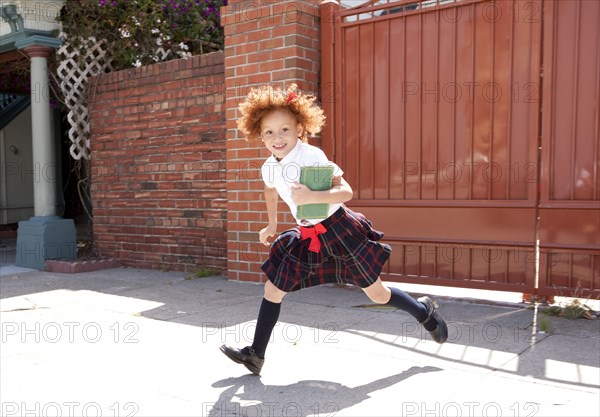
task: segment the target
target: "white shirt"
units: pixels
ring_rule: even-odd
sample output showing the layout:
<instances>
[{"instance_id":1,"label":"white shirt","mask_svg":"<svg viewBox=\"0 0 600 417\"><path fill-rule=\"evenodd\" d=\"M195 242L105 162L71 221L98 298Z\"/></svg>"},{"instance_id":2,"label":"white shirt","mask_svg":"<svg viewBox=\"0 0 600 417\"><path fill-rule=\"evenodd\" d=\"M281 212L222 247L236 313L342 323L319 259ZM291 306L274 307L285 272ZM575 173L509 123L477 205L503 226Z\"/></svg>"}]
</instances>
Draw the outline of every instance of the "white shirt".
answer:
<instances>
[{"instance_id":1,"label":"white shirt","mask_svg":"<svg viewBox=\"0 0 600 417\"><path fill-rule=\"evenodd\" d=\"M285 203L289 206L291 213L294 217L299 225L316 224L325 219L298 219L296 216L297 206L292 199L291 194L291 187L294 182L298 182L300 177L300 168L304 166L319 166L326 165L334 167L334 176L342 176L343 172L336 164L330 161L322 150L314 146L307 144L299 139L296 145L279 163L272 154L267 160L266 160L261 169L262 178L266 186L270 188L276 188L279 195ZM337 211L341 206L341 204L330 204L328 217Z\"/></svg>"}]
</instances>

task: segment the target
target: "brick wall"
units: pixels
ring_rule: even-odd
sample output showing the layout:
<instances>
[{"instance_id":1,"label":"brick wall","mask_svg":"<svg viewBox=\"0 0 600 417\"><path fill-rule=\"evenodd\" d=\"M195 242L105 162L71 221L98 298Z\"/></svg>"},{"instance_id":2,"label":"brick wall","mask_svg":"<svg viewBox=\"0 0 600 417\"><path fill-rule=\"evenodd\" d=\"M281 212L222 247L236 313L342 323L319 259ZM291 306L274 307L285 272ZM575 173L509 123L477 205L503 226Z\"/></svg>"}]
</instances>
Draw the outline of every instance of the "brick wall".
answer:
<instances>
[{"instance_id":1,"label":"brick wall","mask_svg":"<svg viewBox=\"0 0 600 417\"><path fill-rule=\"evenodd\" d=\"M237 107L252 86L267 83L284 86L295 81L301 89L318 94L320 60L319 1L264 1L230 0L227 6L222 9L222 22L225 32L225 75L226 97L225 103L227 148L227 219L228 223L227 244L227 266L229 279L263 282L265 278L259 267L266 258L269 249L258 243L258 231L268 223L263 195L264 186L260 176L260 167L269 154L259 145L249 145L237 130L236 121L238 116ZM284 203L279 201L279 233L294 224Z\"/></svg>"},{"instance_id":2,"label":"brick wall","mask_svg":"<svg viewBox=\"0 0 600 417\"><path fill-rule=\"evenodd\" d=\"M224 270L226 266L226 237L225 108L223 52L210 54L107 74L94 78L90 88L89 99L92 157L92 193L94 224L94 245L101 255L120 259L124 265L146 268L157 268L192 272L202 267Z\"/></svg>"}]
</instances>

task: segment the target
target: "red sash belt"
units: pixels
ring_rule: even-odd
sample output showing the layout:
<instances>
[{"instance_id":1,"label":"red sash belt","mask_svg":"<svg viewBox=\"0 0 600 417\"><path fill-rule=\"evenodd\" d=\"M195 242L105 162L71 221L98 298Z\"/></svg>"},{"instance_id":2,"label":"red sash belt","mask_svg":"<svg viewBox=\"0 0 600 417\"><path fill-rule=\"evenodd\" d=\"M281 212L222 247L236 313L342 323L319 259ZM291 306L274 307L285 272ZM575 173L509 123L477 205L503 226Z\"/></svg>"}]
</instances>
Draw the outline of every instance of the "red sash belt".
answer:
<instances>
[{"instance_id":1,"label":"red sash belt","mask_svg":"<svg viewBox=\"0 0 600 417\"><path fill-rule=\"evenodd\" d=\"M321 243L318 237L319 234L323 234L327 231L325 227L319 223L312 227L306 227L300 226L301 240L311 239L309 247L309 250L316 253L320 252L321 247Z\"/></svg>"}]
</instances>

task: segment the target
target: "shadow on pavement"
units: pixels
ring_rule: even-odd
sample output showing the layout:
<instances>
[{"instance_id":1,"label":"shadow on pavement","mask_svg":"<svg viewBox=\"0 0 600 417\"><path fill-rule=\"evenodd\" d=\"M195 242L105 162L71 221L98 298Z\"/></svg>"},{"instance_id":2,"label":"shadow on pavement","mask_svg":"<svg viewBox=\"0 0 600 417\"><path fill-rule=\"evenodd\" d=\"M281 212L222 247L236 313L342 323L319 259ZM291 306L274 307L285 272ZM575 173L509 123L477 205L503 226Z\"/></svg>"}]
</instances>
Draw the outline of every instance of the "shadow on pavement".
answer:
<instances>
[{"instance_id":1,"label":"shadow on pavement","mask_svg":"<svg viewBox=\"0 0 600 417\"><path fill-rule=\"evenodd\" d=\"M282 346L294 341L284 335L299 335L298 339L304 346L314 344L323 347L334 347L331 342L346 344L358 337L369 343L377 343L387 355L394 356L403 351L447 362L449 366L461 364L492 372L498 370L506 374L593 388L598 386L597 370L600 365L600 320L569 320L558 317L546 318L552 331L544 334L533 331L537 319L532 311L518 306L512 307L473 303L454 300L439 300L441 312L448 322L450 339L443 346L432 343L429 335L406 313L394 309L365 307L366 297L358 288L337 288L324 286L309 289L286 296L279 323L275 330L275 345ZM131 269L118 269L72 275L44 273L17 274L0 278L1 299L61 289L93 291L124 297L121 302L134 303L135 299L160 303L159 307L139 311L139 315L149 319L192 326L199 330L203 343L214 346L214 352L222 344L231 342L228 338L248 338L252 336L263 290L262 286L228 281L222 277L188 280L183 274ZM245 346L249 340L236 340L235 345Z\"/></svg>"},{"instance_id":2,"label":"shadow on pavement","mask_svg":"<svg viewBox=\"0 0 600 417\"><path fill-rule=\"evenodd\" d=\"M213 417L228 415L250 416L255 415L282 416L293 415L299 417L306 417L323 413L327 415L333 415L342 410L356 405L370 398L369 394L376 391L390 387L406 379L418 374L443 371L439 368L430 366L420 367L414 366L406 371L356 387L349 387L336 382L317 380L304 380L288 385L264 385L260 378L253 375L248 375L220 380L211 385L215 388L228 388L223 391L216 402L203 404L202 415ZM306 399L302 404L312 404L304 409L300 404L299 398Z\"/></svg>"}]
</instances>

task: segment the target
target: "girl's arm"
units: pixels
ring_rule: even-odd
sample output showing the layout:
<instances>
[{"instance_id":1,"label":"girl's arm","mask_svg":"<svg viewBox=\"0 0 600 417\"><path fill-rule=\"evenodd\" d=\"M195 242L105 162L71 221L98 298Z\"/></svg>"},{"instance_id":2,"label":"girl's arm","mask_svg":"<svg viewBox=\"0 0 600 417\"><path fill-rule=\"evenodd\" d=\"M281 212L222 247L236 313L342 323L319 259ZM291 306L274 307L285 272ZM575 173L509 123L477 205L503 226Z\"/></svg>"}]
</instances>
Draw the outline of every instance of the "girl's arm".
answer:
<instances>
[{"instance_id":1,"label":"girl's arm","mask_svg":"<svg viewBox=\"0 0 600 417\"><path fill-rule=\"evenodd\" d=\"M337 204L344 203L352 199L353 195L353 190L343 177L339 176L333 178L333 186L329 190L323 191L313 191L303 184L298 183L292 184L292 198L297 205L320 203Z\"/></svg>"},{"instance_id":2,"label":"girl's arm","mask_svg":"<svg viewBox=\"0 0 600 417\"><path fill-rule=\"evenodd\" d=\"M265 186L264 193L267 210L268 219L269 221L268 226L262 229L259 233L259 238L260 242L267 246L270 244L267 239L274 236L276 232L277 228L277 216L278 194L276 188L270 188Z\"/></svg>"}]
</instances>

